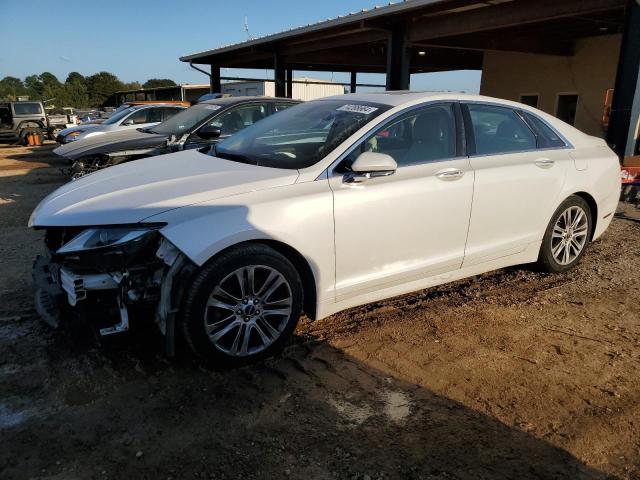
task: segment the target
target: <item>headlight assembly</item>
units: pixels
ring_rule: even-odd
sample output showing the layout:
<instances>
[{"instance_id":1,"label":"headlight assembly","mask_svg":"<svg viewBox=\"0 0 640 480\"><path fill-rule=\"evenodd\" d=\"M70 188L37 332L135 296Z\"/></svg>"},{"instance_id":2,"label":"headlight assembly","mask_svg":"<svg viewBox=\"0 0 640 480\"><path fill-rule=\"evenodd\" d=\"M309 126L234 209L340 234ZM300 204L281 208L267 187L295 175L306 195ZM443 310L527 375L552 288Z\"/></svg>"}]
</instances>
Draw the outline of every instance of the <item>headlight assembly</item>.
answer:
<instances>
[{"instance_id":1,"label":"headlight assembly","mask_svg":"<svg viewBox=\"0 0 640 480\"><path fill-rule=\"evenodd\" d=\"M91 251L99 249L119 246L127 244L136 244L144 241L145 236L161 228L164 225L155 224L150 225L111 227L101 227L89 228L74 237L67 243L62 246L56 253L63 254Z\"/></svg>"},{"instance_id":2,"label":"headlight assembly","mask_svg":"<svg viewBox=\"0 0 640 480\"><path fill-rule=\"evenodd\" d=\"M70 133L66 136L66 140L69 141L73 141L77 139L77 137L83 133L84 132L80 130L78 131L74 131Z\"/></svg>"}]
</instances>

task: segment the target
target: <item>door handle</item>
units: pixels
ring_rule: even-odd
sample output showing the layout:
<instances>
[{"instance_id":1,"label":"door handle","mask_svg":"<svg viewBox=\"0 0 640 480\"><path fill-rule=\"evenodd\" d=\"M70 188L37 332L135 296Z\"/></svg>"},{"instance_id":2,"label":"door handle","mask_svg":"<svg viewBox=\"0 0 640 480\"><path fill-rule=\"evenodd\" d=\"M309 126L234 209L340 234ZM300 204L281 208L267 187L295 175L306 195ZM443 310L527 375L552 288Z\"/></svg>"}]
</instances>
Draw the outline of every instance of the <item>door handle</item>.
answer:
<instances>
[{"instance_id":1,"label":"door handle","mask_svg":"<svg viewBox=\"0 0 640 480\"><path fill-rule=\"evenodd\" d=\"M534 161L535 165L541 168L547 169L553 167L555 163L555 161L551 159L547 158L541 158Z\"/></svg>"},{"instance_id":2,"label":"door handle","mask_svg":"<svg viewBox=\"0 0 640 480\"><path fill-rule=\"evenodd\" d=\"M455 168L449 168L438 171L435 175L437 178L444 181L454 181L459 179L463 177L465 172L459 169Z\"/></svg>"}]
</instances>

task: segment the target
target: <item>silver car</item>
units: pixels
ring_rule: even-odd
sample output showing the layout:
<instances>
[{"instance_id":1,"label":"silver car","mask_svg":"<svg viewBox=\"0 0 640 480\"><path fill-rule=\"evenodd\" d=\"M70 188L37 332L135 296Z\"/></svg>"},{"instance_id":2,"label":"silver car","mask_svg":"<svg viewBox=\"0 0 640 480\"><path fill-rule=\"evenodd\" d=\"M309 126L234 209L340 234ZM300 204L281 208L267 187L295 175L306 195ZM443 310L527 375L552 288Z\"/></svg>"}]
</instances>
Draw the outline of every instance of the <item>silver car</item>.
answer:
<instances>
[{"instance_id":1,"label":"silver car","mask_svg":"<svg viewBox=\"0 0 640 480\"><path fill-rule=\"evenodd\" d=\"M108 132L149 127L154 126L168 119L185 108L180 105L154 104L132 106L114 114L101 124L85 124L72 127L60 131L56 138L58 143L64 144L81 139L103 134Z\"/></svg>"}]
</instances>

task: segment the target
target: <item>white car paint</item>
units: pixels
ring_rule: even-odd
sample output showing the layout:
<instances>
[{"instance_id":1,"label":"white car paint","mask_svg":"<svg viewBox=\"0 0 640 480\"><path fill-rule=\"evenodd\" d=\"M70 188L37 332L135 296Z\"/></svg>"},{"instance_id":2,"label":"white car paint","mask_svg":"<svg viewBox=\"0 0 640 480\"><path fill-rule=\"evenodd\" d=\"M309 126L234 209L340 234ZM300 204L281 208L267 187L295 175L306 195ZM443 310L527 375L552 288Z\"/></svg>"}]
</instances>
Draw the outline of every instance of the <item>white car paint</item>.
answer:
<instances>
[{"instance_id":1,"label":"white car paint","mask_svg":"<svg viewBox=\"0 0 640 480\"><path fill-rule=\"evenodd\" d=\"M385 103L393 107L364 126L316 164L300 170L281 170L240 164L189 151L129 163L94 173L63 187L45 199L31 216L30 227L89 225L142 222L166 222L160 233L199 267L225 248L247 240L277 240L297 250L307 261L316 279L317 319L349 307L394 296L511 265L536 261L545 229L556 208L566 197L581 191L597 204L594 238L600 237L611 221L620 191L618 159L602 140L591 137L531 107L502 100L462 94L395 93L391 94L356 94L331 98ZM543 119L568 141L568 148L545 149L502 155L464 157L398 168L394 175L371 179L355 185L343 183L343 176L333 172L334 163L363 137L397 114L413 106L443 101L492 103L528 111ZM463 174L454 181L443 181L437 174L455 168Z\"/></svg>"}]
</instances>

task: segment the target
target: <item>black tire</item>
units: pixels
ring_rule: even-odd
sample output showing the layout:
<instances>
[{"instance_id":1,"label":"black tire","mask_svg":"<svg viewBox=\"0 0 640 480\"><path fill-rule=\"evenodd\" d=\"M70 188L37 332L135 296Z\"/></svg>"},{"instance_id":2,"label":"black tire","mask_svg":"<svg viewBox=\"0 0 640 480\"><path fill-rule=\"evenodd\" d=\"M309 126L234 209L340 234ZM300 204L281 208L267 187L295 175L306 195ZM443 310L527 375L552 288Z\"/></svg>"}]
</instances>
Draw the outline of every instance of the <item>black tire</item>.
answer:
<instances>
[{"instance_id":1,"label":"black tire","mask_svg":"<svg viewBox=\"0 0 640 480\"><path fill-rule=\"evenodd\" d=\"M204 265L196 275L186 296L180 320L183 335L187 344L195 355L214 367L234 367L253 362L280 352L293 334L301 314L303 302L303 288L299 274L289 260L277 251L263 244L254 243L233 248L219 255ZM247 354L243 356L232 355L215 345L205 330L205 323L209 318L208 301L215 287L237 270L249 266L265 267L278 272L288 283L287 292L291 294L290 314L279 322L280 334L272 343L259 352ZM248 325L240 325L240 333L244 329L253 340L262 340L256 337L257 333ZM229 338L224 337L219 341L230 340L236 330L235 328L229 332ZM237 315L231 312L230 316L234 318L233 322L239 322Z\"/></svg>"},{"instance_id":2,"label":"black tire","mask_svg":"<svg viewBox=\"0 0 640 480\"><path fill-rule=\"evenodd\" d=\"M551 273L559 273L567 271L576 266L584 254L591 238L592 228L592 217L591 210L587 202L583 198L576 195L572 195L562 202L562 203L555 211L548 225L544 235L538 259L537 266L542 270ZM578 207L584 211L586 218L586 238L583 246L579 252L569 263L563 264L556 259L553 254L553 239L554 228L565 211L572 207Z\"/></svg>"}]
</instances>

